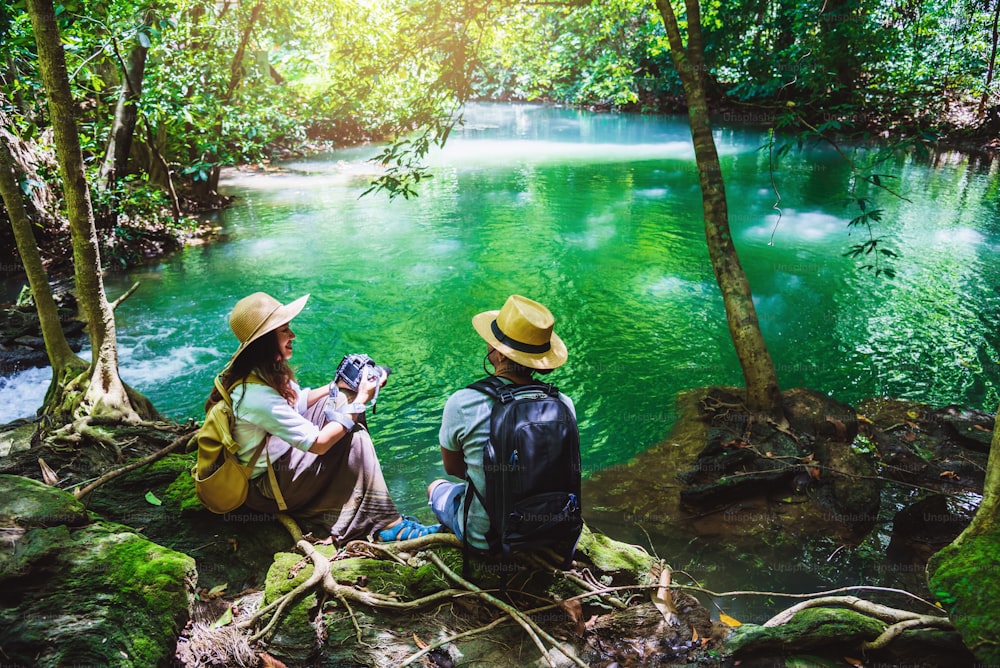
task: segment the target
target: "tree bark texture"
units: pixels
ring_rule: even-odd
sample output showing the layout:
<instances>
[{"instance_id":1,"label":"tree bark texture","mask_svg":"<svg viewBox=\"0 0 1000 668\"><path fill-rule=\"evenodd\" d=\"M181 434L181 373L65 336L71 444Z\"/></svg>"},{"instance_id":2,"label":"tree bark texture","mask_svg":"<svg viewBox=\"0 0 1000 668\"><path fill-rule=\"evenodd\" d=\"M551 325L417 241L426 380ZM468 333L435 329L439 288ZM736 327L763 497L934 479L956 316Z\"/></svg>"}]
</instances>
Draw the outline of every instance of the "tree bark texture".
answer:
<instances>
[{"instance_id":1,"label":"tree bark texture","mask_svg":"<svg viewBox=\"0 0 1000 668\"><path fill-rule=\"evenodd\" d=\"M684 88L702 195L705 232L708 249L715 276L723 296L729 330L744 375L747 407L757 418L770 419L783 423L784 419L775 368L761 331L749 284L735 248L730 229L724 183L708 111L703 43L700 28L700 10L697 0L686 0L688 42L685 48L674 9L668 0L657 0L657 5L666 26L672 57Z\"/></svg>"},{"instance_id":2,"label":"tree bark texture","mask_svg":"<svg viewBox=\"0 0 1000 668\"><path fill-rule=\"evenodd\" d=\"M10 121L0 109L0 195L6 208L13 231L18 252L27 276L39 319L46 350L53 372L48 395L52 395L59 380L71 375L75 376L85 371L89 365L73 352L65 337L57 307L48 282L48 276L38 249L31 221L28 216L19 184L21 172L11 152L11 147L20 146L20 140L6 130ZM46 412L44 405L41 412Z\"/></svg>"},{"instance_id":3,"label":"tree bark texture","mask_svg":"<svg viewBox=\"0 0 1000 668\"><path fill-rule=\"evenodd\" d=\"M118 179L126 173L138 116L137 104L140 99L148 49L137 39L124 66L122 85L107 143L105 156L98 178L105 189L113 189Z\"/></svg>"},{"instance_id":4,"label":"tree bark texture","mask_svg":"<svg viewBox=\"0 0 1000 668\"><path fill-rule=\"evenodd\" d=\"M952 546L958 546L968 537L996 532L998 528L997 521L1000 514L1000 408L998 408L997 416L994 427L983 487L983 494L976 513L970 523L960 535L953 541Z\"/></svg>"},{"instance_id":5,"label":"tree bark texture","mask_svg":"<svg viewBox=\"0 0 1000 668\"><path fill-rule=\"evenodd\" d=\"M76 296L83 316L87 322L92 351L90 380L82 399L71 399L62 407L74 417L103 416L134 422L140 419L132 405L118 373L118 355L114 314L105 295L97 234L90 194L85 175L83 157L76 121L75 112L61 39L56 21L52 0L26 0L36 42L40 75L46 92L69 221L73 251Z\"/></svg>"}]
</instances>

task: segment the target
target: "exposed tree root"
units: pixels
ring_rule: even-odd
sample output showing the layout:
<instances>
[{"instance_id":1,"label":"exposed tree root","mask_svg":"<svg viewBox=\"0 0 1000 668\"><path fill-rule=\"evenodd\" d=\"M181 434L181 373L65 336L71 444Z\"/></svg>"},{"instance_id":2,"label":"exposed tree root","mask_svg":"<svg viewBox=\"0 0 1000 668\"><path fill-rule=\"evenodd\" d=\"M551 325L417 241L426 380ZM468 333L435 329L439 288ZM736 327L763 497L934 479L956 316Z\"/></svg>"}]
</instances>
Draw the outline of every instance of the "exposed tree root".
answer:
<instances>
[{"instance_id":1,"label":"exposed tree root","mask_svg":"<svg viewBox=\"0 0 1000 668\"><path fill-rule=\"evenodd\" d=\"M532 620L519 610L489 594L456 574L434 553L430 552L427 556L449 579L465 589L474 593L494 606L506 613L520 625L534 642L548 662L553 665L546 649L540 639L544 639L561 652L576 665L587 668L586 664L577 657L566 652L559 643Z\"/></svg>"},{"instance_id":2,"label":"exposed tree root","mask_svg":"<svg viewBox=\"0 0 1000 668\"><path fill-rule=\"evenodd\" d=\"M777 626L788 622L798 611L808 608L836 606L834 607L846 607L886 622L898 622L906 620L915 620L927 617L934 619L946 619L942 617L932 617L885 606L852 596L840 596L838 597L820 597L804 601L789 608L768 620L763 626L768 627Z\"/></svg>"},{"instance_id":3,"label":"exposed tree root","mask_svg":"<svg viewBox=\"0 0 1000 668\"><path fill-rule=\"evenodd\" d=\"M559 603L555 601L528 614L497 598L458 575L449 567L430 548L437 546L460 547L461 543L453 534L441 533L405 541L382 544L353 541L345 546L345 551L355 551L361 548L382 554L393 560L405 563L401 556L419 551L443 573L446 578L457 585L414 600L404 601L394 597L340 584L334 576L330 559L320 553L313 544L303 538L301 530L293 519L280 513L277 518L296 542L296 546L313 564L313 571L308 578L293 589L258 610L251 616L235 625L240 629L250 629L267 620L261 628L248 637L252 643L268 636L289 606L308 593L317 589L337 599L350 611L350 602L382 609L413 612L460 595L474 595L502 611L512 620L521 626L548 662L553 665L546 646L546 642L567 656L576 665L586 668L586 664L577 657L569 653L550 635L527 615L534 612L558 607ZM586 590L582 597L598 595L602 592L577 577ZM502 618L480 629L484 632L509 618ZM458 637L473 635L472 631Z\"/></svg>"},{"instance_id":4,"label":"exposed tree root","mask_svg":"<svg viewBox=\"0 0 1000 668\"><path fill-rule=\"evenodd\" d=\"M954 624L944 615L923 615L878 604L852 596L838 596L836 597L821 597L804 601L789 608L767 621L764 627L773 627L788 623L797 612L808 608L827 607L845 607L890 624L876 639L862 644L863 650L876 650L883 649L906 630L921 628L934 628L954 630Z\"/></svg>"},{"instance_id":5,"label":"exposed tree root","mask_svg":"<svg viewBox=\"0 0 1000 668\"><path fill-rule=\"evenodd\" d=\"M903 620L895 623L886 628L880 636L874 640L863 644L862 648L866 650L874 650L883 649L906 630L920 628L938 628L948 630L954 630L954 626L948 618L939 616L920 616L916 618Z\"/></svg>"},{"instance_id":6,"label":"exposed tree root","mask_svg":"<svg viewBox=\"0 0 1000 668\"><path fill-rule=\"evenodd\" d=\"M144 458L122 467L109 471L84 487L73 492L76 499L81 499L99 487L123 474L154 462L160 459L184 445L196 434L197 430L183 433L175 438L170 444L158 451Z\"/></svg>"},{"instance_id":7,"label":"exposed tree root","mask_svg":"<svg viewBox=\"0 0 1000 668\"><path fill-rule=\"evenodd\" d=\"M545 631L531 616L539 612L562 608L569 602L596 597L618 610L626 609L629 603L616 596L620 592L651 592L656 603L673 589L698 591L714 596L759 595L807 598L770 619L764 626L773 627L785 624L798 612L809 608L845 607L883 622L886 626L878 637L861 645L860 650L883 650L905 631L920 628L954 629L947 617L913 612L882 605L853 596L833 595L848 590L872 590L906 595L932 607L930 603L904 591L877 587L847 587L819 593L794 595L771 592L744 591L716 593L697 586L679 584L671 581L669 569L661 562L662 570L652 574L650 583L602 587L586 572L556 570L537 555L528 558L527 562L571 583L583 592L560 601L542 597L544 604L529 610L523 610L493 595L455 572L434 549L439 547L458 548L462 544L452 533L431 534L414 540L389 543L352 541L332 557L327 557L303 536L298 524L287 515L279 514L277 518L295 541L296 547L313 565L313 571L302 583L233 625L253 643L269 637L289 607L310 593L322 594L338 600L350 617L358 639L362 643L362 629L351 605L401 612L415 612L460 596L473 596L501 611L504 615L482 626L441 638L429 645L421 644L419 651L407 657L400 665L412 665L434 650L457 640L475 636L512 622L520 626L550 666L555 666L553 651L558 651L578 667L587 665L574 651ZM432 563L453 586L416 599L404 600L394 594L387 595L359 587L356 583L342 584L336 580L336 561L365 555L407 565L415 557ZM664 601L661 613L671 613L670 606ZM669 622L674 615L663 614Z\"/></svg>"}]
</instances>

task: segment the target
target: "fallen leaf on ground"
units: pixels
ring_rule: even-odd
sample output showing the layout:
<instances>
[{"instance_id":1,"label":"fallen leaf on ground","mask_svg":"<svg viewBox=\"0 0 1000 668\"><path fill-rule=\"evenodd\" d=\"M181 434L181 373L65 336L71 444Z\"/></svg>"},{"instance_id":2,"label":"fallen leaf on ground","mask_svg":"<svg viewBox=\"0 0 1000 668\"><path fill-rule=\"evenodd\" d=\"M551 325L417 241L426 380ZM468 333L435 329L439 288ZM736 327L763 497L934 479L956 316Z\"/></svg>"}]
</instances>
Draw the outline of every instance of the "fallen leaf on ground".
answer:
<instances>
[{"instance_id":1,"label":"fallen leaf on ground","mask_svg":"<svg viewBox=\"0 0 1000 668\"><path fill-rule=\"evenodd\" d=\"M287 668L284 663L266 653L260 653L259 656L262 662L262 668Z\"/></svg>"},{"instance_id":2,"label":"fallen leaf on ground","mask_svg":"<svg viewBox=\"0 0 1000 668\"><path fill-rule=\"evenodd\" d=\"M577 635L583 635L586 630L586 622L583 618L583 612L582 603L578 600L571 600L567 601L560 601L559 606L567 616L576 628Z\"/></svg>"},{"instance_id":3,"label":"fallen leaf on ground","mask_svg":"<svg viewBox=\"0 0 1000 668\"><path fill-rule=\"evenodd\" d=\"M735 628L736 627L742 626L742 623L734 618L724 613L720 613L720 621L728 626Z\"/></svg>"},{"instance_id":4,"label":"fallen leaf on ground","mask_svg":"<svg viewBox=\"0 0 1000 668\"><path fill-rule=\"evenodd\" d=\"M50 466L42 458L38 458L38 464L40 468L44 483L49 486L55 486L58 482L58 476Z\"/></svg>"}]
</instances>

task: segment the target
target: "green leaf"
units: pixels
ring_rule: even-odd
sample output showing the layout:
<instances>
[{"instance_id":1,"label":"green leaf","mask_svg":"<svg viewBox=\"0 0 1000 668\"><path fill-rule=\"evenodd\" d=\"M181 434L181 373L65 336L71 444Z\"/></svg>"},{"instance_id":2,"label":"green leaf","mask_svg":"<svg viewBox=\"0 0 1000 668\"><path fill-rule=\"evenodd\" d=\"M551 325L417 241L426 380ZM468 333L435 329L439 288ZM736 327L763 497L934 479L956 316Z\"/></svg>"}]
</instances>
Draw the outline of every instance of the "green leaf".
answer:
<instances>
[{"instance_id":1,"label":"green leaf","mask_svg":"<svg viewBox=\"0 0 1000 668\"><path fill-rule=\"evenodd\" d=\"M211 624L211 628L219 628L227 625L233 622L233 615L231 606L226 608L226 610L216 621Z\"/></svg>"},{"instance_id":2,"label":"green leaf","mask_svg":"<svg viewBox=\"0 0 1000 668\"><path fill-rule=\"evenodd\" d=\"M162 502L154 495L152 491L148 491L145 495L145 500L152 505L157 506L161 506Z\"/></svg>"}]
</instances>

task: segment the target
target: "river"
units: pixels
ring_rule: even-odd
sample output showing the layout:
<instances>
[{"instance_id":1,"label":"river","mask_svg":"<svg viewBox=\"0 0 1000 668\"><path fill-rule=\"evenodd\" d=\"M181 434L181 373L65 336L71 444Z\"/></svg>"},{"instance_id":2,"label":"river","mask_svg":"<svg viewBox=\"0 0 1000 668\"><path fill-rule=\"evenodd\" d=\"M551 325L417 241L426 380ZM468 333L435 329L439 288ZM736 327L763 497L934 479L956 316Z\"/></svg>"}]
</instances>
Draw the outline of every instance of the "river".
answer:
<instances>
[{"instance_id":1,"label":"river","mask_svg":"<svg viewBox=\"0 0 1000 668\"><path fill-rule=\"evenodd\" d=\"M217 216L225 241L189 248L150 266L106 277L112 299L137 280L142 287L117 310L123 377L172 419L198 418L212 378L236 347L226 319L235 301L260 289L287 301L310 292L309 304L293 324L298 337L294 362L305 385L326 383L344 353L363 352L394 370L370 422L388 483L405 512L422 508L426 483L441 472L436 436L441 409L448 393L481 376L484 345L469 325L475 312L499 307L510 293L524 294L550 306L570 353L569 363L548 377L576 401L580 420L585 474L626 460L665 437L674 419L673 398L680 390L708 384L740 384L742 378L727 330L721 298L707 259L693 151L685 118L594 113L534 105L482 104L469 108L465 125L427 159L434 178L421 183L418 198L390 200L381 195L360 196L373 174L374 147L351 148L279 165L266 172L233 171L221 185L236 203ZM783 387L814 387L848 403L870 396L892 396L994 411L1000 398L1000 208L998 167L955 152L926 158L900 152L878 170L902 198L874 188L862 192L884 211L880 232L902 256L893 262L896 277L876 276L844 253L864 235L846 224L857 212L842 203L851 179L846 161L827 145L791 149L770 173L766 132L724 121L715 132L727 188L734 239L753 289L763 331ZM32 413L42 399L49 372L37 370L0 380L1 422ZM854 146L846 151L860 165L873 158L875 148Z\"/></svg>"}]
</instances>

